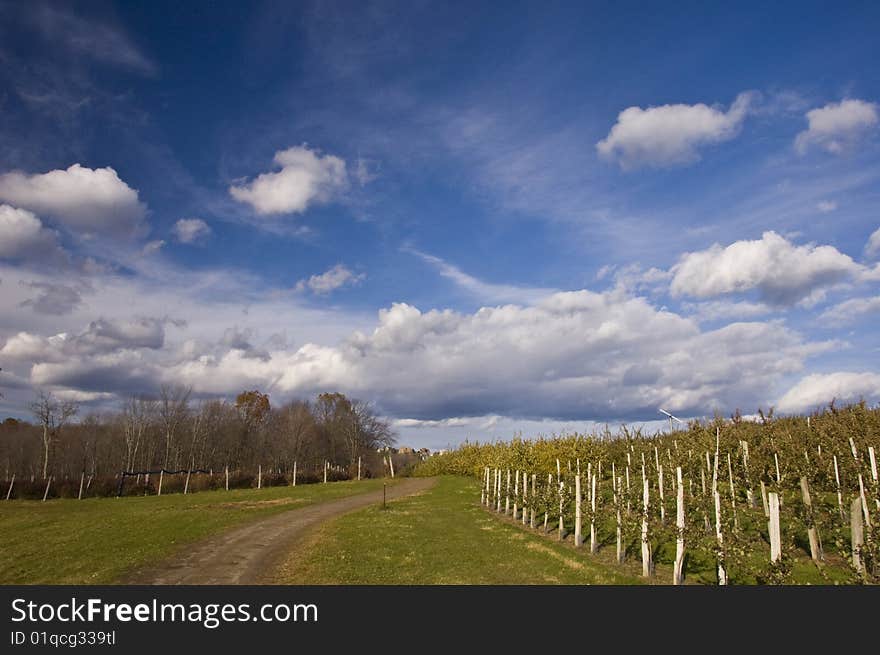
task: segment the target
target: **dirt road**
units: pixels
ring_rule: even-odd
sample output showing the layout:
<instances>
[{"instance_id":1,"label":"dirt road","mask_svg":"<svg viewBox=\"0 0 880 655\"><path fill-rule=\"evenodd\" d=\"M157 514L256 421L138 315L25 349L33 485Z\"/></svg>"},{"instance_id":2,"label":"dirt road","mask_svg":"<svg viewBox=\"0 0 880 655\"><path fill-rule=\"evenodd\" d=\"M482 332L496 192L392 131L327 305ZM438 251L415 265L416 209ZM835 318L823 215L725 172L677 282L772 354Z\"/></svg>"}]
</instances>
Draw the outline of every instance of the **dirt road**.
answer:
<instances>
[{"instance_id":1,"label":"dirt road","mask_svg":"<svg viewBox=\"0 0 880 655\"><path fill-rule=\"evenodd\" d=\"M381 502L383 494L380 490L307 506L272 516L214 536L189 546L175 557L132 574L122 581L126 584L175 584L198 585L225 584L260 584L273 582L275 570L311 529L331 518ZM435 480L422 478L411 478L389 487L386 494L389 500L421 492L431 487Z\"/></svg>"}]
</instances>

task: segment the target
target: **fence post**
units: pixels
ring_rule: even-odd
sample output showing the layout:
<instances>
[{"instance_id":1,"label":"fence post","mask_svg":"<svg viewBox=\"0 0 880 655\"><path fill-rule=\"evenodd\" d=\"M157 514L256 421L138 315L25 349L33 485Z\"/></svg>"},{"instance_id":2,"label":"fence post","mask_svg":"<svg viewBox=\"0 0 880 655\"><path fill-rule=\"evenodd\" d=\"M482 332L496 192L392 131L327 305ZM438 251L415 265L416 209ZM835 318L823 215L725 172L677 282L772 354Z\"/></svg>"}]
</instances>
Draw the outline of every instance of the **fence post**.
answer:
<instances>
[{"instance_id":1,"label":"fence post","mask_svg":"<svg viewBox=\"0 0 880 655\"><path fill-rule=\"evenodd\" d=\"M576 474L575 479L575 503L576 501L575 511L574 543L575 547L580 547L582 542L582 511L581 504L582 500L581 479L580 474Z\"/></svg>"},{"instance_id":2,"label":"fence post","mask_svg":"<svg viewBox=\"0 0 880 655\"><path fill-rule=\"evenodd\" d=\"M681 585L684 581L683 568L685 544L684 540L685 524L684 490L681 467L677 467L676 472L677 487L676 500L676 526L677 530L676 547L676 556L674 566L673 585Z\"/></svg>"},{"instance_id":3,"label":"fence post","mask_svg":"<svg viewBox=\"0 0 880 655\"><path fill-rule=\"evenodd\" d=\"M803 500L806 510L808 533L808 538L810 547L811 557L814 562L818 562L824 559L820 538L815 523L807 476L802 476L800 482Z\"/></svg>"},{"instance_id":4,"label":"fence post","mask_svg":"<svg viewBox=\"0 0 880 655\"><path fill-rule=\"evenodd\" d=\"M769 492L769 524L768 528L771 547L771 554L770 559L772 563L776 563L780 561L782 552L781 547L780 517L779 512L779 499L778 494L774 492Z\"/></svg>"},{"instance_id":5,"label":"fence post","mask_svg":"<svg viewBox=\"0 0 880 655\"><path fill-rule=\"evenodd\" d=\"M851 532L852 554L852 562L853 566L859 574L863 574L863 567L861 555L864 541L861 500L857 498L851 502Z\"/></svg>"}]
</instances>

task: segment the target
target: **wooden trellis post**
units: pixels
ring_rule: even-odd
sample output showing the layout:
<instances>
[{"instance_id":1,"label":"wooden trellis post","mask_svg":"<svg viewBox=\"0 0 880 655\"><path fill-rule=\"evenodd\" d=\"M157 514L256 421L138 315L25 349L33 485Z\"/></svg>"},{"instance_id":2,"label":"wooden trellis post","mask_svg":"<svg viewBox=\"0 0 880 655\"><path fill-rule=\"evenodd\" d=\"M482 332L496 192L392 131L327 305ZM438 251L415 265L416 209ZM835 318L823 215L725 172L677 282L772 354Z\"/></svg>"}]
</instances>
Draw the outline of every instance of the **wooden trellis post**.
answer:
<instances>
[{"instance_id":1,"label":"wooden trellis post","mask_svg":"<svg viewBox=\"0 0 880 655\"><path fill-rule=\"evenodd\" d=\"M549 522L549 501L552 488L552 472L548 476L548 484L546 493L548 500L547 509L545 509L544 524L544 531L546 534L549 530L548 524Z\"/></svg>"},{"instance_id":2,"label":"wooden trellis post","mask_svg":"<svg viewBox=\"0 0 880 655\"><path fill-rule=\"evenodd\" d=\"M673 585L680 585L684 583L684 564L685 542L684 538L685 530L685 521L684 488L681 467L677 467L676 472L677 489L676 498L676 555L674 564L673 581Z\"/></svg>"},{"instance_id":3,"label":"wooden trellis post","mask_svg":"<svg viewBox=\"0 0 880 655\"><path fill-rule=\"evenodd\" d=\"M509 515L510 511L510 495L511 477L511 473L509 469L507 469L506 474L505 502L505 507L504 511L505 515Z\"/></svg>"},{"instance_id":4,"label":"wooden trellis post","mask_svg":"<svg viewBox=\"0 0 880 655\"><path fill-rule=\"evenodd\" d=\"M582 543L582 511L581 504L582 500L581 477L579 473L575 477L575 516L574 539L574 543L575 547L580 547Z\"/></svg>"},{"instance_id":5,"label":"wooden trellis post","mask_svg":"<svg viewBox=\"0 0 880 655\"><path fill-rule=\"evenodd\" d=\"M532 473L532 491L531 500L532 504L530 512L530 526L533 530L535 528L536 510L536 474Z\"/></svg>"},{"instance_id":6,"label":"wooden trellis post","mask_svg":"<svg viewBox=\"0 0 880 655\"><path fill-rule=\"evenodd\" d=\"M721 524L721 507L720 494L718 490L718 460L719 454L716 449L714 460L712 491L714 499L715 517L715 525L716 539L718 547L718 583L723 586L727 584L727 575L725 565L723 534Z\"/></svg>"},{"instance_id":7,"label":"wooden trellis post","mask_svg":"<svg viewBox=\"0 0 880 655\"><path fill-rule=\"evenodd\" d=\"M565 488L561 473L560 461L557 458L557 474L558 482L559 504L559 508L558 537L561 542L564 537L564 519L563 515L564 501L564 494Z\"/></svg>"},{"instance_id":8,"label":"wooden trellis post","mask_svg":"<svg viewBox=\"0 0 880 655\"><path fill-rule=\"evenodd\" d=\"M657 462L658 478L658 485L660 509L660 519L661 525L665 525L665 506L664 502L663 475L663 468L662 464L659 464L659 458ZM655 456L656 454L656 447L655 449Z\"/></svg>"},{"instance_id":9,"label":"wooden trellis post","mask_svg":"<svg viewBox=\"0 0 880 655\"><path fill-rule=\"evenodd\" d=\"M590 551L595 554L598 550L598 543L596 527L597 491L597 475L593 473L591 484L591 510L590 533Z\"/></svg>"},{"instance_id":10,"label":"wooden trellis post","mask_svg":"<svg viewBox=\"0 0 880 655\"><path fill-rule=\"evenodd\" d=\"M643 506L641 532L641 541L642 575L645 577L651 577L653 570L652 555L649 540L648 529L649 507L649 486L647 477L643 476Z\"/></svg>"},{"instance_id":11,"label":"wooden trellis post","mask_svg":"<svg viewBox=\"0 0 880 655\"><path fill-rule=\"evenodd\" d=\"M765 517L770 518L770 511L768 503L768 495L766 490L766 486L763 480L760 483L762 501Z\"/></svg>"},{"instance_id":12,"label":"wooden trellis post","mask_svg":"<svg viewBox=\"0 0 880 655\"><path fill-rule=\"evenodd\" d=\"M782 555L779 506L779 497L777 493L773 492L768 494L769 510L769 519L768 530L770 539L771 551L770 559L772 563L776 563L780 561Z\"/></svg>"},{"instance_id":13,"label":"wooden trellis post","mask_svg":"<svg viewBox=\"0 0 880 655\"><path fill-rule=\"evenodd\" d=\"M833 455L833 460L834 466L837 495L838 505L841 521L845 521L845 513L843 504L841 487L840 482L838 466L838 463L836 455Z\"/></svg>"},{"instance_id":14,"label":"wooden trellis post","mask_svg":"<svg viewBox=\"0 0 880 655\"><path fill-rule=\"evenodd\" d=\"M853 566L860 575L864 572L861 554L864 542L864 533L862 519L862 513L861 500L858 497L851 502L851 532L852 554L852 562Z\"/></svg>"},{"instance_id":15,"label":"wooden trellis post","mask_svg":"<svg viewBox=\"0 0 880 655\"><path fill-rule=\"evenodd\" d=\"M518 505L519 489L520 471L516 469L515 474L514 494L513 507L513 519L517 521L518 515Z\"/></svg>"},{"instance_id":16,"label":"wooden trellis post","mask_svg":"<svg viewBox=\"0 0 880 655\"><path fill-rule=\"evenodd\" d=\"M808 537L812 561L817 562L824 559L820 538L815 523L808 481L806 476L802 476L800 480L803 501L805 505L808 529Z\"/></svg>"},{"instance_id":17,"label":"wooden trellis post","mask_svg":"<svg viewBox=\"0 0 880 655\"><path fill-rule=\"evenodd\" d=\"M496 470L496 510L499 514L501 511L501 499L502 477L502 473L500 468Z\"/></svg>"}]
</instances>

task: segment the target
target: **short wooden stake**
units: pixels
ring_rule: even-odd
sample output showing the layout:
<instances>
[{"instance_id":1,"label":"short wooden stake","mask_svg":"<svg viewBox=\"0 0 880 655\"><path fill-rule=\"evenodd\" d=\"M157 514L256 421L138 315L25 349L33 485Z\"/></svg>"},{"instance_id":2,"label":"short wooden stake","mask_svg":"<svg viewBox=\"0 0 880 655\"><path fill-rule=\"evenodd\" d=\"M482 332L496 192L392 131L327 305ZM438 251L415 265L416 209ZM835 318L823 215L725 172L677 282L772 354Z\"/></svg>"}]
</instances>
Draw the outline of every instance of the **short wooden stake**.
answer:
<instances>
[{"instance_id":1,"label":"short wooden stake","mask_svg":"<svg viewBox=\"0 0 880 655\"><path fill-rule=\"evenodd\" d=\"M771 547L770 562L775 563L780 561L782 556L780 524L779 503L779 495L773 491L768 494L769 510L769 520L768 529Z\"/></svg>"}]
</instances>

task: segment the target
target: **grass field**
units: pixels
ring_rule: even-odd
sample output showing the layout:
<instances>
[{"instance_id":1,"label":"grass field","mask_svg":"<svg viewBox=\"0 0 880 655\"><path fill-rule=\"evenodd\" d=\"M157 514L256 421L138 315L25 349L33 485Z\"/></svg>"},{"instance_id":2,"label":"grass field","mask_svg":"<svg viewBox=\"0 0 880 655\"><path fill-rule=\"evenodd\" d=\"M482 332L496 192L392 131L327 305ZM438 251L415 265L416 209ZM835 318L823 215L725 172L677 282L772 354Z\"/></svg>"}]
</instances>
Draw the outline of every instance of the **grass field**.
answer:
<instances>
[{"instance_id":1,"label":"grass field","mask_svg":"<svg viewBox=\"0 0 880 655\"><path fill-rule=\"evenodd\" d=\"M249 520L313 503L381 488L382 479L357 482L342 482L242 490L201 492L196 494L74 500L0 502L0 584L93 584L112 583L131 568L160 560L184 545Z\"/></svg>"},{"instance_id":2,"label":"grass field","mask_svg":"<svg viewBox=\"0 0 880 655\"><path fill-rule=\"evenodd\" d=\"M285 565L281 582L293 584L638 584L639 578L595 561L567 546L525 531L484 510L478 505L479 487L475 480L458 477L440 477L435 487L421 495L389 503L388 509L370 508L343 516L327 524L314 535L308 548Z\"/></svg>"}]
</instances>

